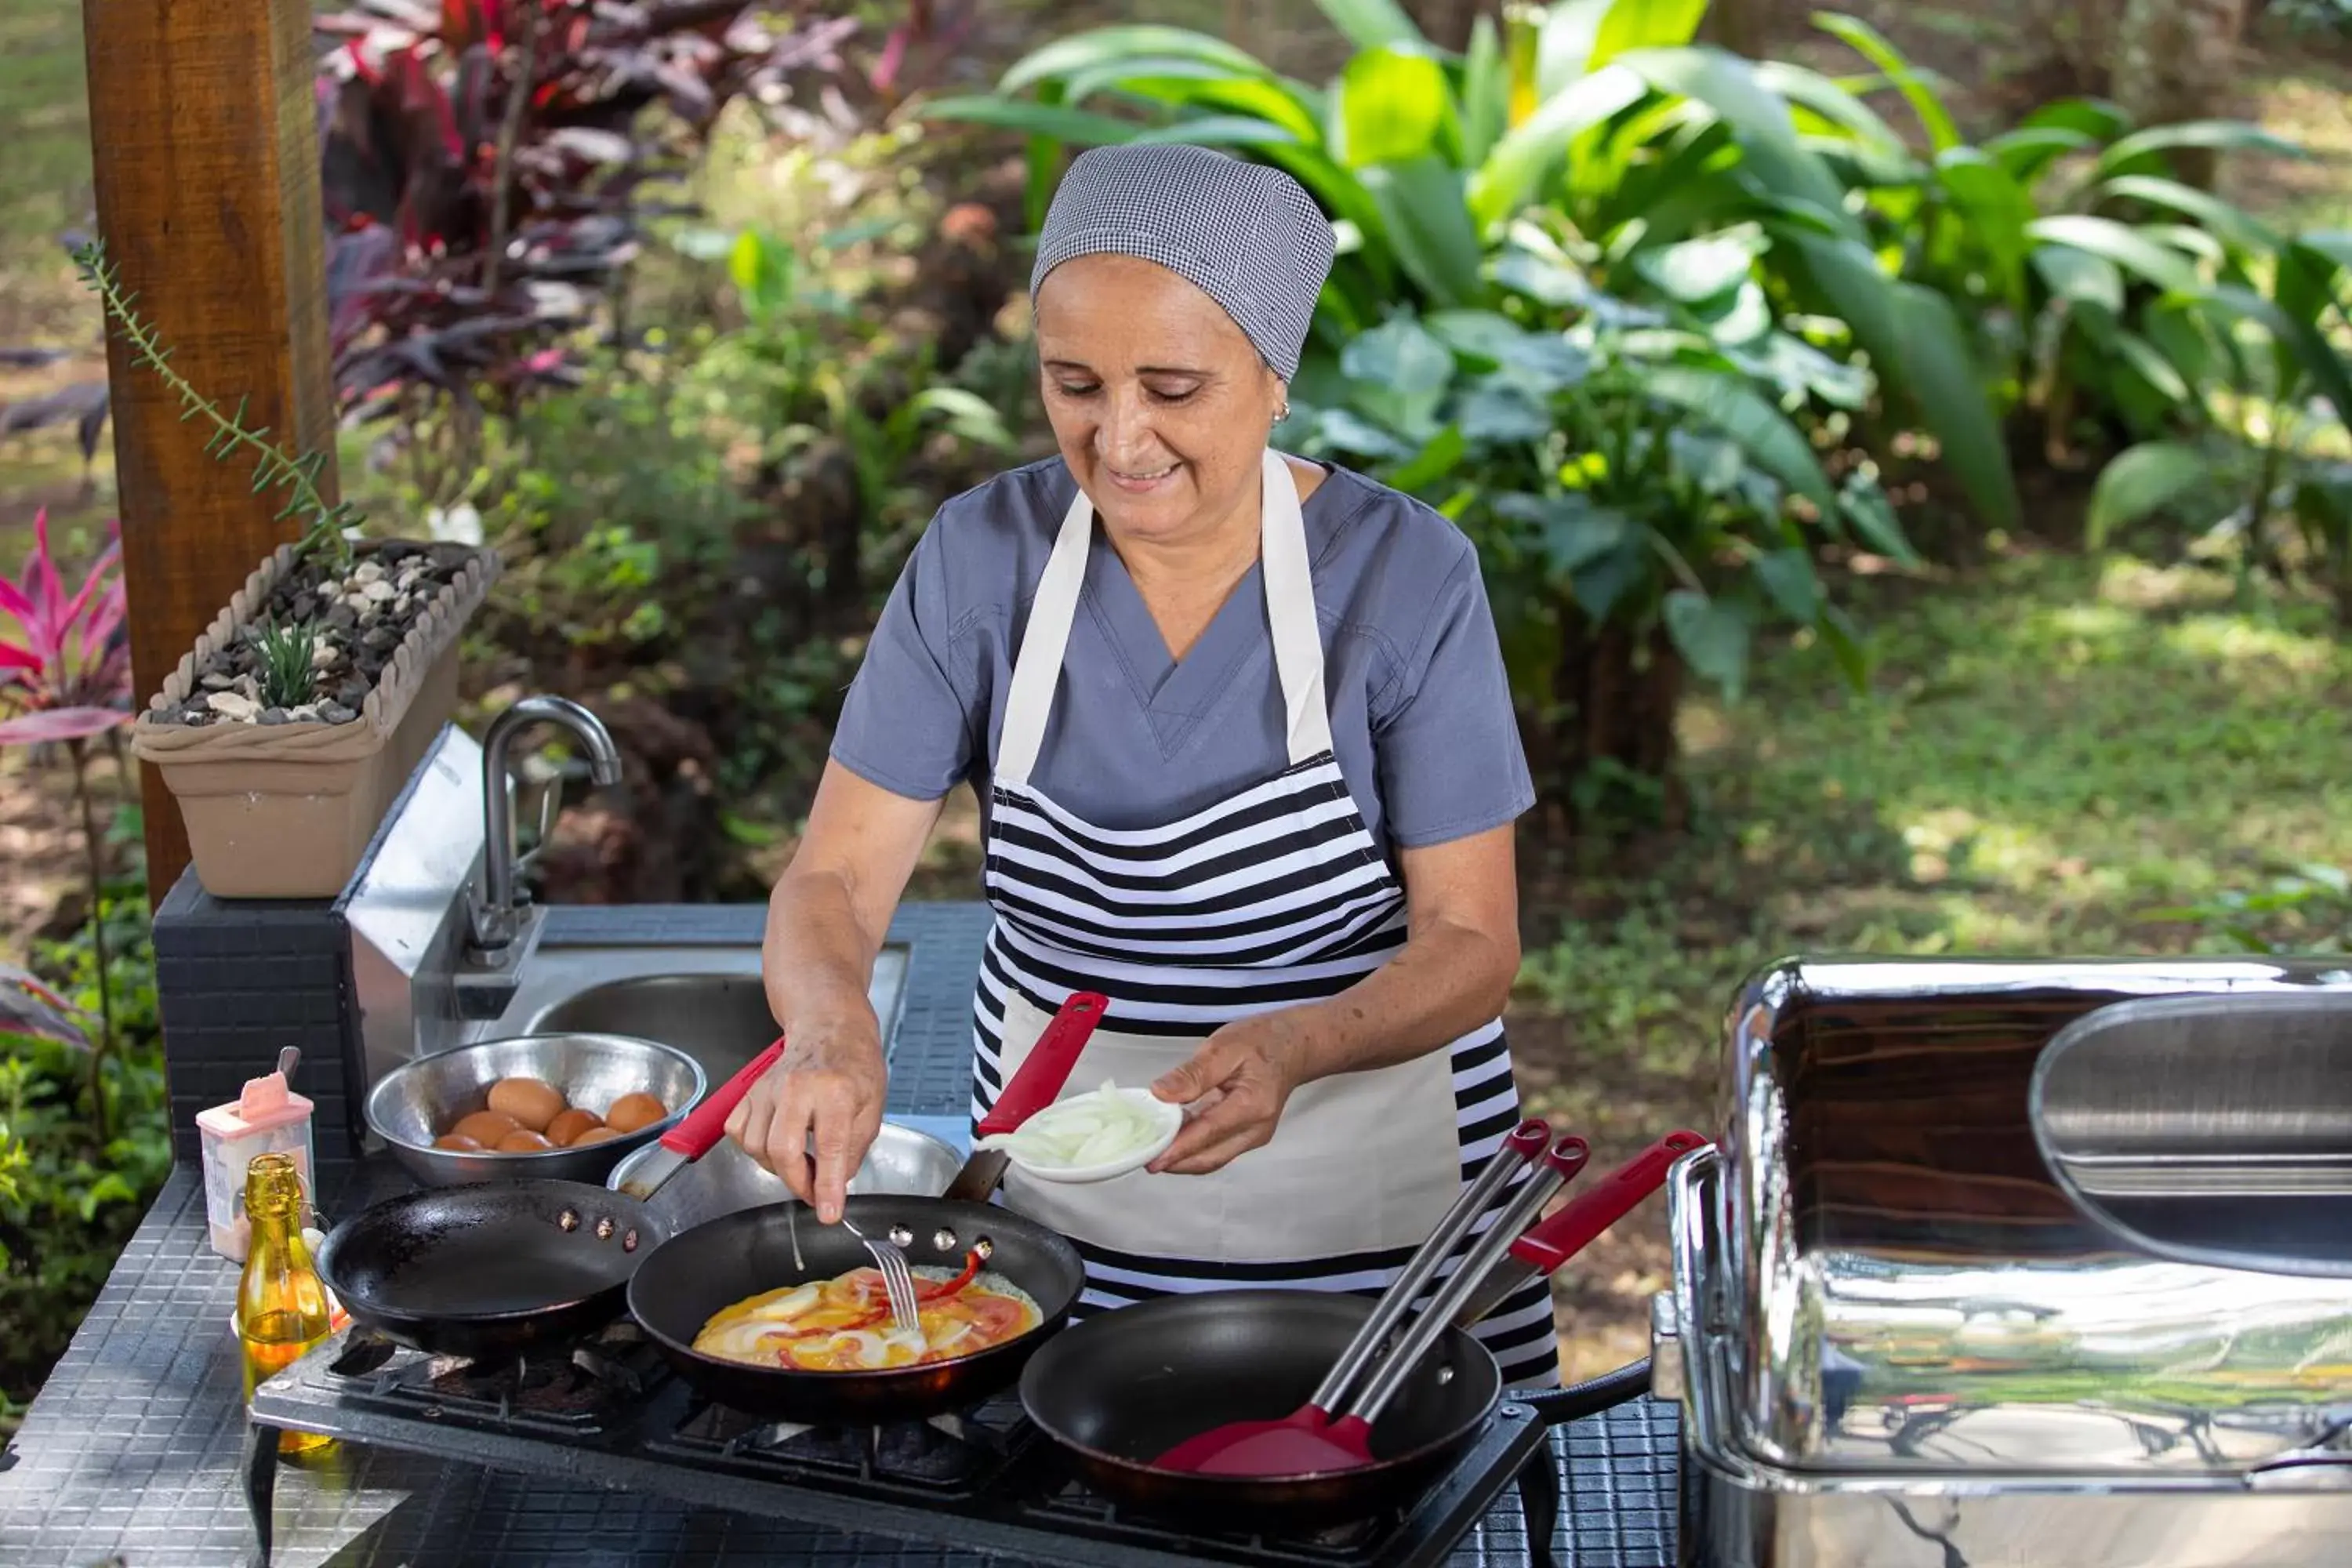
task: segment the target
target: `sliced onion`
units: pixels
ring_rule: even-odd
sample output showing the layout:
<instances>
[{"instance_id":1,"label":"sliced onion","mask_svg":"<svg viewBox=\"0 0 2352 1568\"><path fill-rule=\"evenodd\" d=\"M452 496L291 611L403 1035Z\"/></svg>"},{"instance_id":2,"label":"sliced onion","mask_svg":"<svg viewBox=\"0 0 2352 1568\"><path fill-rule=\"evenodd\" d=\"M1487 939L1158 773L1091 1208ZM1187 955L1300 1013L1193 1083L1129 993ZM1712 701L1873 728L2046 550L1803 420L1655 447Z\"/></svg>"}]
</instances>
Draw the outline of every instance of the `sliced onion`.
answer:
<instances>
[{"instance_id":1,"label":"sliced onion","mask_svg":"<svg viewBox=\"0 0 2352 1568\"><path fill-rule=\"evenodd\" d=\"M1122 1158L1159 1142L1161 1125L1148 1107L1108 1080L1098 1090L1060 1100L1037 1111L1017 1131L980 1139L977 1146L982 1150L1004 1150L1029 1165L1065 1168L1093 1166Z\"/></svg>"}]
</instances>

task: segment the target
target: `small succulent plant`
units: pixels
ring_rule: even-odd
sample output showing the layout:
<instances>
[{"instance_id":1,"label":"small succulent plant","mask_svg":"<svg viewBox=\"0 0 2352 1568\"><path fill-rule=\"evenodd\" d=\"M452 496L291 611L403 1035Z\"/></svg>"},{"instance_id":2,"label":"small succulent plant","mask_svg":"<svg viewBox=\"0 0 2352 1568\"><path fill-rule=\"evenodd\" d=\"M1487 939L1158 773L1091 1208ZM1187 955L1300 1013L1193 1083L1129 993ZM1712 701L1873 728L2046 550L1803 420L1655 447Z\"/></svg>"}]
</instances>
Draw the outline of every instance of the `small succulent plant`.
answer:
<instances>
[{"instance_id":1,"label":"small succulent plant","mask_svg":"<svg viewBox=\"0 0 2352 1568\"><path fill-rule=\"evenodd\" d=\"M254 633L261 700L266 706L285 709L310 703L315 695L316 680L314 651L317 645L314 628L307 622L281 625L273 619Z\"/></svg>"}]
</instances>

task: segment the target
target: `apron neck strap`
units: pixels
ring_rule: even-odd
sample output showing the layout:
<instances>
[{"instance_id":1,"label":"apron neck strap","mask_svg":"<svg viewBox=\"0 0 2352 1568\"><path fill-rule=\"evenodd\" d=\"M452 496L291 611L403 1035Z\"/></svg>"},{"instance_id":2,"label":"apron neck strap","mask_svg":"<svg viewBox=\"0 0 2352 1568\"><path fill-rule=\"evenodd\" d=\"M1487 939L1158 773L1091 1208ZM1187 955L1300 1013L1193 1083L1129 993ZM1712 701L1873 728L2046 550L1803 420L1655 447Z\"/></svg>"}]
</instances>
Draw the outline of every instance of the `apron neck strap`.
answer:
<instances>
[{"instance_id":1,"label":"apron neck strap","mask_svg":"<svg viewBox=\"0 0 2352 1568\"><path fill-rule=\"evenodd\" d=\"M1269 447L1263 458L1261 545L1263 575L1273 647L1286 711L1286 734L1289 762L1295 766L1331 752L1323 657L1300 502L1287 462Z\"/></svg>"},{"instance_id":2,"label":"apron neck strap","mask_svg":"<svg viewBox=\"0 0 2352 1568\"><path fill-rule=\"evenodd\" d=\"M1269 447L1262 458L1261 560L1274 653L1285 700L1287 754L1294 766L1331 751L1321 646L1299 500L1286 460ZM1082 487L1073 498L1039 583L1016 658L1000 738L994 780L999 787L1024 790L1038 760L1090 553L1094 513Z\"/></svg>"}]
</instances>

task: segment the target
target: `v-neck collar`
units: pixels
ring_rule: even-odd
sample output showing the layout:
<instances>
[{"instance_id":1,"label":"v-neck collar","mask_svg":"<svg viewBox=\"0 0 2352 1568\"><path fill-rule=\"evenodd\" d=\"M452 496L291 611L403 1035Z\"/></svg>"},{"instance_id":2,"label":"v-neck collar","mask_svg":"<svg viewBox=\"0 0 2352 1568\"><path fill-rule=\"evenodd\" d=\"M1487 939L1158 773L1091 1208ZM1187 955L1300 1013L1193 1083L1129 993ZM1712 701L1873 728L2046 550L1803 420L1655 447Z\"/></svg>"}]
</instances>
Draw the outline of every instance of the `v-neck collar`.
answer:
<instances>
[{"instance_id":1,"label":"v-neck collar","mask_svg":"<svg viewBox=\"0 0 2352 1568\"><path fill-rule=\"evenodd\" d=\"M1097 519L1088 552L1081 599L1150 725L1163 758L1174 758L1207 718L1238 689L1255 689L1260 670L1273 661L1262 555L1245 570L1181 659L1174 658L1155 619ZM1335 466L1301 507L1303 520L1314 520L1341 473ZM1320 542L1309 539L1310 559Z\"/></svg>"},{"instance_id":2,"label":"v-neck collar","mask_svg":"<svg viewBox=\"0 0 2352 1568\"><path fill-rule=\"evenodd\" d=\"M1252 560L1181 659L1174 657L1131 575L1097 524L1087 561L1085 594L1101 628L1110 637L1140 699L1150 706L1181 705L1184 693L1194 687L1203 668L1214 665L1221 678L1233 661L1227 655L1254 644L1265 647L1266 615L1262 560Z\"/></svg>"}]
</instances>

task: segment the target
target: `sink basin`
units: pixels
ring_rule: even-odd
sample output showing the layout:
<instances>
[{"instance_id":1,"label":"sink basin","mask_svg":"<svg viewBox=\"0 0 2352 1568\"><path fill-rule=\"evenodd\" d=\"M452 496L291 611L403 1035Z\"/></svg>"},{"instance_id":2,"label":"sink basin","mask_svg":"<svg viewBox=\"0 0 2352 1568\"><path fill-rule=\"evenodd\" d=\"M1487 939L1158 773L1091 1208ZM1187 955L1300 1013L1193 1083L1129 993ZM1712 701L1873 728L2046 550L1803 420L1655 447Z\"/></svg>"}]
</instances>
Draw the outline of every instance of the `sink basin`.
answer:
<instances>
[{"instance_id":1,"label":"sink basin","mask_svg":"<svg viewBox=\"0 0 2352 1568\"><path fill-rule=\"evenodd\" d=\"M682 1049L703 1066L714 1089L775 1039L778 1032L758 975L719 974L644 974L596 984L541 1010L529 1020L528 1032L614 1034L650 1039Z\"/></svg>"},{"instance_id":2,"label":"sink basin","mask_svg":"<svg viewBox=\"0 0 2352 1568\"><path fill-rule=\"evenodd\" d=\"M637 1037L680 1048L703 1066L713 1090L776 1039L778 1028L766 999L754 949L689 969L682 965L631 972L623 953L610 953L600 965L565 963L566 973L559 977L550 964L522 1008L509 1010L522 1033L588 1032ZM906 949L890 946L878 954L869 994L887 1044L895 1029L906 972ZM577 951L549 955L573 962L583 956Z\"/></svg>"}]
</instances>

